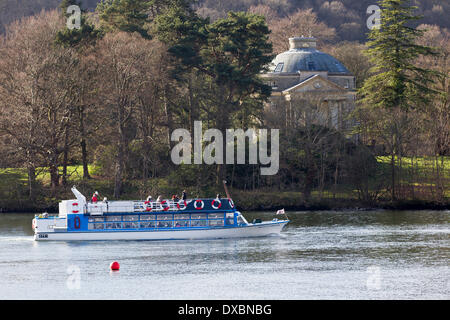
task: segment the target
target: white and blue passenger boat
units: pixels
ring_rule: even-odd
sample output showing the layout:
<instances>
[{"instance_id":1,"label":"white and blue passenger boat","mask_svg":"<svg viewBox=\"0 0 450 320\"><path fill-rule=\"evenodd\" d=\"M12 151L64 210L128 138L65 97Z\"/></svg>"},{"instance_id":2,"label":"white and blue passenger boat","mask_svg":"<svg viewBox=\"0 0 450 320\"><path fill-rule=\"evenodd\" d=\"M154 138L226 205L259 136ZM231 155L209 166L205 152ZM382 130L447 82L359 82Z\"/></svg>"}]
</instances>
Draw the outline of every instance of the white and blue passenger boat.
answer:
<instances>
[{"instance_id":1,"label":"white and blue passenger boat","mask_svg":"<svg viewBox=\"0 0 450 320\"><path fill-rule=\"evenodd\" d=\"M59 214L54 216L46 214L36 215L32 223L35 233L34 239L38 241L61 240L161 240L178 239L207 239L253 237L258 237L279 234L289 220L280 220L276 218L270 221L263 221L255 219L253 223L249 223L236 208L231 198L221 199L191 199L176 201L169 200L155 201L118 201L88 202L85 197L73 186L72 191L77 199L71 200L64 200L59 203Z\"/></svg>"}]
</instances>

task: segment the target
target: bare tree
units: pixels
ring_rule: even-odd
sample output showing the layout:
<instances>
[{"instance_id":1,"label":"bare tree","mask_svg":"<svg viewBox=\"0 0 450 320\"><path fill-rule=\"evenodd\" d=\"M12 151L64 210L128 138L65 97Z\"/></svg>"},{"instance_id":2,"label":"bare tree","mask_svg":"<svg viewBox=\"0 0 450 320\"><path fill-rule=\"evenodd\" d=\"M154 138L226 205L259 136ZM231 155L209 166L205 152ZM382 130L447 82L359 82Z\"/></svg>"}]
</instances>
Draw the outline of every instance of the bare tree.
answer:
<instances>
[{"instance_id":1,"label":"bare tree","mask_svg":"<svg viewBox=\"0 0 450 320\"><path fill-rule=\"evenodd\" d=\"M289 49L289 45L286 39L296 36L306 36L304 37L312 36L317 37L321 46L324 42L332 40L336 37L336 32L334 28L330 28L324 23L319 21L316 14L310 9L306 10L299 10L289 16L279 19L272 19L267 21L272 32L270 35L270 39L273 45L273 51L279 53Z\"/></svg>"},{"instance_id":2,"label":"bare tree","mask_svg":"<svg viewBox=\"0 0 450 320\"><path fill-rule=\"evenodd\" d=\"M115 157L115 170L114 174L115 178L114 196L119 197L122 192L122 188L126 165L126 161L128 154L128 144L133 136L136 106L145 102L143 92L144 88L148 88L152 75L145 72L148 68L148 64L152 57L151 43L136 34L120 32L107 34L99 43L99 50L98 52L101 66L99 70L100 93L102 100L104 114L109 116L112 121L115 128L114 138L117 149Z\"/></svg>"},{"instance_id":3,"label":"bare tree","mask_svg":"<svg viewBox=\"0 0 450 320\"><path fill-rule=\"evenodd\" d=\"M50 11L14 23L8 28L1 51L2 59L0 63L0 106L2 114L0 129L9 136L21 151L23 162L28 169L30 189L30 196L32 196L32 188L35 178L35 171L39 157L43 164L49 167L53 190L59 183L59 176L58 171L59 157L64 150L64 137L71 114L68 97L67 84L69 80L66 75L71 73L75 65L72 51L65 49L58 49L53 46L53 39L63 23L57 11Z\"/></svg>"}]
</instances>

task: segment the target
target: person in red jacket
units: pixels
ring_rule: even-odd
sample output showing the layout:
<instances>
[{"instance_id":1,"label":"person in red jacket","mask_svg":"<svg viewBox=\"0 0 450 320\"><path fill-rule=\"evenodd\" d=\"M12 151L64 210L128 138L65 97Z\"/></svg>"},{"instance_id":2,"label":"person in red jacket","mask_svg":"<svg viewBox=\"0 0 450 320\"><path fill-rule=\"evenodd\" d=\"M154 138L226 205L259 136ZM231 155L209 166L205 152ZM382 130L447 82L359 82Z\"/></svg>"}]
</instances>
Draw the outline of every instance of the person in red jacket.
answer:
<instances>
[{"instance_id":1,"label":"person in red jacket","mask_svg":"<svg viewBox=\"0 0 450 320\"><path fill-rule=\"evenodd\" d=\"M92 197L92 201L93 203L97 203L99 196L98 190L97 192L96 190Z\"/></svg>"}]
</instances>

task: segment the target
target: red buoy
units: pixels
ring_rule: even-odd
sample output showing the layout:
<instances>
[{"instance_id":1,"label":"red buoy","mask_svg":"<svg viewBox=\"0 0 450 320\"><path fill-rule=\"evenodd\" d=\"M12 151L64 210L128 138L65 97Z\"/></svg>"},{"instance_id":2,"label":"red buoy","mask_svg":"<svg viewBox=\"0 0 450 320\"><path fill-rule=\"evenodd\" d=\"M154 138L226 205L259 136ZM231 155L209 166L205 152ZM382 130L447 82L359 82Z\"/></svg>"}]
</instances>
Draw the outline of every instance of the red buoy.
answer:
<instances>
[{"instance_id":1,"label":"red buoy","mask_svg":"<svg viewBox=\"0 0 450 320\"><path fill-rule=\"evenodd\" d=\"M120 266L118 262L116 261L112 262L110 265L110 269L114 271L119 270L120 268Z\"/></svg>"}]
</instances>

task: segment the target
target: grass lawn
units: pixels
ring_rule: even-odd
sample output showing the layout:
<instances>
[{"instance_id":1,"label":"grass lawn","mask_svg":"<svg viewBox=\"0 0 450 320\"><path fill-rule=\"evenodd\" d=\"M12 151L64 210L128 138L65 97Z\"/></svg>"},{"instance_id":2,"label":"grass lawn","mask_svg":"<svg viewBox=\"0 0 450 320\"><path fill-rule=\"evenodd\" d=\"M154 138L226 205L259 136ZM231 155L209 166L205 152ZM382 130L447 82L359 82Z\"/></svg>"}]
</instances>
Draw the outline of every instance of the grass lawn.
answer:
<instances>
[{"instance_id":1,"label":"grass lawn","mask_svg":"<svg viewBox=\"0 0 450 320\"><path fill-rule=\"evenodd\" d=\"M450 198L450 156L437 157L437 164L435 157L402 157L401 161L400 184L410 186L419 189L429 189L436 186L438 174L437 165L439 165L439 174L442 185L444 189L444 198ZM390 176L391 168L391 158L388 156L378 156L377 160L386 174L386 176ZM397 157L396 162L397 169L399 166L398 159Z\"/></svg>"},{"instance_id":2,"label":"grass lawn","mask_svg":"<svg viewBox=\"0 0 450 320\"><path fill-rule=\"evenodd\" d=\"M73 165L67 167L68 179L68 184L66 188L61 188L55 196L49 192L50 176L48 168L40 168L36 170L37 180L41 187L37 189L38 193L38 199L36 203L29 203L28 177L26 169L18 168L8 168L0 169L0 208L29 208L25 206L44 208L55 205L61 200L72 196L70 189L71 185L76 185L82 193L88 196L97 189L103 197L113 200L114 180L100 177L100 168L94 165L89 165L89 171L93 179L83 179L83 169L81 165ZM405 190L401 199L408 200L422 199L426 201L435 199L436 185L436 166L435 159L426 157L410 158L404 157L402 161L400 185ZM299 191L287 191L267 190L245 191L231 189L232 195L244 208L261 209L281 206L294 207L304 205L303 194ZM148 194L156 196L160 194L167 197L181 192L180 187L169 184L167 178L156 178L145 181L135 180L125 182L124 188L126 192L122 195L120 199L145 199ZM358 193L352 186L339 185L334 195L332 186L320 193L317 189L311 191L311 203L330 205L332 207L356 204ZM444 198L450 199L450 157L439 158L441 180L444 190ZM200 190L186 186L190 197L212 197L218 192L213 187ZM380 156L377 160L387 185L389 184L390 170L390 157ZM382 189L383 193L389 197L388 189ZM408 193L412 187L414 196ZM62 175L62 167L58 169Z\"/></svg>"},{"instance_id":3,"label":"grass lawn","mask_svg":"<svg viewBox=\"0 0 450 320\"><path fill-rule=\"evenodd\" d=\"M402 157L402 168L407 169L412 169L414 165L415 169L423 170L428 170L431 168L435 167L435 163L436 159L435 157ZM450 156L443 156L438 158L438 162L441 168L449 174L450 166ZM391 156L378 156L377 159L378 163L389 165L391 164ZM398 158L396 158L396 163L398 166Z\"/></svg>"},{"instance_id":4,"label":"grass lawn","mask_svg":"<svg viewBox=\"0 0 450 320\"><path fill-rule=\"evenodd\" d=\"M24 168L0 168L0 176L2 180L9 176L19 180L23 182L27 182L28 180L27 170ZM83 165L73 165L67 167L67 174L69 179L75 181L82 180L83 176ZM40 181L45 184L50 182L50 174L48 168L40 167L36 169L36 179ZM98 167L94 165L88 165L89 173L95 176L98 171ZM62 175L63 171L63 167L59 167L59 174Z\"/></svg>"}]
</instances>

